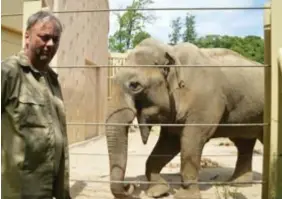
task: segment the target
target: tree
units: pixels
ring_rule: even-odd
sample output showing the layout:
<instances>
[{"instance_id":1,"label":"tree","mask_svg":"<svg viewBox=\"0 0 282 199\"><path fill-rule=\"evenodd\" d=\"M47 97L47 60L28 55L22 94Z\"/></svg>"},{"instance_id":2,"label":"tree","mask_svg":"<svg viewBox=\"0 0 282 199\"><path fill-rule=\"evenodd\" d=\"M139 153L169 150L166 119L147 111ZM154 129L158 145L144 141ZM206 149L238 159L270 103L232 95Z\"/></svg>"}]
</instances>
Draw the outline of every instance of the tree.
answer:
<instances>
[{"instance_id":1,"label":"tree","mask_svg":"<svg viewBox=\"0 0 282 199\"><path fill-rule=\"evenodd\" d=\"M128 49L132 48L144 39L151 36L150 34L144 31L145 23L152 23L156 19L152 12L149 13L142 11L136 9L141 9L146 8L154 2L151 0L133 0L131 5L127 7L127 11L123 14L119 14L121 13L116 14L118 21L119 28L109 39L109 47L111 51L118 52L124 52Z\"/></svg>"},{"instance_id":2,"label":"tree","mask_svg":"<svg viewBox=\"0 0 282 199\"><path fill-rule=\"evenodd\" d=\"M134 36L134 37L132 41L132 46L133 48L137 45L142 41L147 38L151 37L152 36L148 33L144 31L139 31L141 32L137 32Z\"/></svg>"},{"instance_id":3,"label":"tree","mask_svg":"<svg viewBox=\"0 0 282 199\"><path fill-rule=\"evenodd\" d=\"M183 42L188 42L196 44L199 48L223 48L230 49L237 52L242 55L252 60L262 63L264 62L264 40L260 37L251 35L244 37L224 35L220 35L212 34L203 36L198 38L195 28L196 23L195 20L195 16L191 15L188 12L185 17L185 23L183 24L180 23L180 16L173 20L171 26L173 30L169 36L171 44L175 44L178 42L180 29L184 27L184 33L182 34L182 38Z\"/></svg>"},{"instance_id":4,"label":"tree","mask_svg":"<svg viewBox=\"0 0 282 199\"><path fill-rule=\"evenodd\" d=\"M244 51L246 52L245 55L250 58L261 63L264 63L264 41L261 37L255 36L249 35L251 36L246 36L243 41L244 41L245 45L244 44L245 48Z\"/></svg>"},{"instance_id":5,"label":"tree","mask_svg":"<svg viewBox=\"0 0 282 199\"><path fill-rule=\"evenodd\" d=\"M264 40L261 38L257 36L252 36L252 35L244 37L233 36L223 35L224 36L218 35L207 35L197 39L196 44L198 47L203 48L225 48L230 49L237 52L246 57L255 61L262 63L264 62Z\"/></svg>"},{"instance_id":6,"label":"tree","mask_svg":"<svg viewBox=\"0 0 282 199\"><path fill-rule=\"evenodd\" d=\"M124 17L123 17L119 14L117 14L118 23L119 27L117 31L115 32L113 36L110 36L109 41L109 48L114 51L120 52L124 52L125 46L125 39L127 38L127 34L124 28L125 26L125 22Z\"/></svg>"},{"instance_id":7,"label":"tree","mask_svg":"<svg viewBox=\"0 0 282 199\"><path fill-rule=\"evenodd\" d=\"M219 35L206 35L206 36L198 38L195 42L195 43L198 47L205 48L209 48L213 47L211 48L220 47L221 45L221 36Z\"/></svg>"},{"instance_id":8,"label":"tree","mask_svg":"<svg viewBox=\"0 0 282 199\"><path fill-rule=\"evenodd\" d=\"M169 34L170 44L175 45L173 44L177 44L180 41L181 37L181 30L182 26L181 19L180 17L175 18L177 19L172 20L170 27L172 28L172 32L173 33Z\"/></svg>"},{"instance_id":9,"label":"tree","mask_svg":"<svg viewBox=\"0 0 282 199\"><path fill-rule=\"evenodd\" d=\"M191 15L188 13L187 12L185 19L184 29L185 29L183 34L182 37L183 42L187 42L194 43L196 42L197 36L195 28L195 16Z\"/></svg>"}]
</instances>

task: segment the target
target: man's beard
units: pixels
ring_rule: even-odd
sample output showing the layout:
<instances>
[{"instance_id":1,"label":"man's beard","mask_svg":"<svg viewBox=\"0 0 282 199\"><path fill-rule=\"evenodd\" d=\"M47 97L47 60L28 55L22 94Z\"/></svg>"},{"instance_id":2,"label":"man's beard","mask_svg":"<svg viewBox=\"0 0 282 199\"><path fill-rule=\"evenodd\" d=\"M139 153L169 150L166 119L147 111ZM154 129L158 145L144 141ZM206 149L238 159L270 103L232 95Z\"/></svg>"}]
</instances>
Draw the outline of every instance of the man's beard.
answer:
<instances>
[{"instance_id":1,"label":"man's beard","mask_svg":"<svg viewBox=\"0 0 282 199\"><path fill-rule=\"evenodd\" d=\"M50 61L50 59L48 55L47 54L43 54L41 50L42 49L36 49L35 52L36 52L36 56L38 61L42 61L46 63L49 63Z\"/></svg>"}]
</instances>

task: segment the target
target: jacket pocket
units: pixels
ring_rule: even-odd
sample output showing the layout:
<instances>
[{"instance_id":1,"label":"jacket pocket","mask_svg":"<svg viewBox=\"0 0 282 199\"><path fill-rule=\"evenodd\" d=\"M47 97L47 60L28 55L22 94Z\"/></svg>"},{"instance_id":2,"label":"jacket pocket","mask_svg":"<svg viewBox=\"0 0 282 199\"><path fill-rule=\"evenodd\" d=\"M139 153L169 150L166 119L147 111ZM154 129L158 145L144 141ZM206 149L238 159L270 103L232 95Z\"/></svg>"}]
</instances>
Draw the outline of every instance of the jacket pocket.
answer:
<instances>
[{"instance_id":1,"label":"jacket pocket","mask_svg":"<svg viewBox=\"0 0 282 199\"><path fill-rule=\"evenodd\" d=\"M20 117L20 126L21 128L26 127L46 127L46 126L48 122L48 114L49 110L47 110L46 102L45 102L44 98L34 95L30 95L22 94L24 95L20 95L18 101L19 101L18 108L18 113Z\"/></svg>"}]
</instances>

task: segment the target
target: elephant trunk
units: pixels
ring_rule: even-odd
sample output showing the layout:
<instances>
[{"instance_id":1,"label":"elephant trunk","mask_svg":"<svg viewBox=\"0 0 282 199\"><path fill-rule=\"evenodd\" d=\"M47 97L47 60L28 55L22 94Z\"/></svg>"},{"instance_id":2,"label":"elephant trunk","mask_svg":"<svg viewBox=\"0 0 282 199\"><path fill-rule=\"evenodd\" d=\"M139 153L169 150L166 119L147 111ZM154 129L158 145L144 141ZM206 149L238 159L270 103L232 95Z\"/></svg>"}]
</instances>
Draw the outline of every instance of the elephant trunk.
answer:
<instances>
[{"instance_id":1,"label":"elephant trunk","mask_svg":"<svg viewBox=\"0 0 282 199\"><path fill-rule=\"evenodd\" d=\"M110 170L110 180L112 181L110 186L112 194L117 198L122 198L131 195L133 191L131 186L124 186L124 184L119 182L124 180L126 169L127 161L128 139L128 130L129 126L116 126L106 125L106 133L108 149L109 156ZM131 123L135 116L134 111L128 108L125 108L118 111L112 111L113 114L109 117L107 123Z\"/></svg>"}]
</instances>

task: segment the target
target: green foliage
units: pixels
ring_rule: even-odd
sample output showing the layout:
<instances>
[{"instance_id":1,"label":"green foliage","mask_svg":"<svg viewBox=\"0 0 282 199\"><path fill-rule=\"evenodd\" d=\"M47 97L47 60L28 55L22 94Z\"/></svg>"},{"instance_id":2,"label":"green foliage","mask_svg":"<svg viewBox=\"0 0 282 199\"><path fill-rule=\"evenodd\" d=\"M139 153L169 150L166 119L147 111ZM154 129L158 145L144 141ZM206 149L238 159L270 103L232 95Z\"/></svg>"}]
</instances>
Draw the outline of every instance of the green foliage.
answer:
<instances>
[{"instance_id":1,"label":"green foliage","mask_svg":"<svg viewBox=\"0 0 282 199\"><path fill-rule=\"evenodd\" d=\"M195 28L195 16L191 15L188 13L187 12L185 19L185 27L184 27L185 29L183 34L182 37L183 42L187 42L194 43L196 40L197 36Z\"/></svg>"},{"instance_id":2,"label":"green foliage","mask_svg":"<svg viewBox=\"0 0 282 199\"><path fill-rule=\"evenodd\" d=\"M147 13L143 11L137 10L135 9L140 9L147 8L150 4L155 3L151 0L133 0L131 5L127 7L127 11L122 14L118 13L116 14L118 21L119 28L114 34L110 36L109 41L109 47L111 51L116 52L124 52L128 49L132 48L144 39L151 36L150 34L144 31L144 27L146 23L152 23L156 19L152 13Z\"/></svg>"},{"instance_id":3,"label":"green foliage","mask_svg":"<svg viewBox=\"0 0 282 199\"><path fill-rule=\"evenodd\" d=\"M184 20L184 23L181 22L181 18L179 16L171 22L172 33L169 36L170 40L169 44L173 45L179 42L180 38L180 33L183 28L184 30L182 36L182 42L188 42L193 43L202 48L225 48L233 50L252 60L262 63L264 62L264 41L261 37L251 35L244 37L233 36L223 35L212 35L212 34L200 37L197 37L195 26L196 24L195 20L195 16L191 15L187 13Z\"/></svg>"},{"instance_id":4,"label":"green foliage","mask_svg":"<svg viewBox=\"0 0 282 199\"><path fill-rule=\"evenodd\" d=\"M133 48L137 45L143 40L152 36L148 33L143 31L139 31L141 32L137 32L134 37L132 41L132 44Z\"/></svg>"},{"instance_id":5,"label":"green foliage","mask_svg":"<svg viewBox=\"0 0 282 199\"><path fill-rule=\"evenodd\" d=\"M169 34L170 44L172 44L173 45L178 43L178 41L180 41L181 36L181 32L182 24L181 19L182 18L178 17L174 20L172 20L170 27L172 28L172 32L173 33Z\"/></svg>"},{"instance_id":6,"label":"green foliage","mask_svg":"<svg viewBox=\"0 0 282 199\"><path fill-rule=\"evenodd\" d=\"M208 36L201 37L197 39L196 44L198 47L205 48L225 48L233 50L252 60L262 63L264 62L264 40L261 38L257 36L248 36L244 37L232 36L223 35L225 36L217 35L206 35Z\"/></svg>"},{"instance_id":7,"label":"green foliage","mask_svg":"<svg viewBox=\"0 0 282 199\"><path fill-rule=\"evenodd\" d=\"M172 30L173 31L169 34L170 44L174 45L176 44L182 39L183 42L186 42L195 43L197 36L195 28L195 16L191 15L188 13L187 12L183 23L182 21L183 20L179 17L171 21L171 25L170 26ZM184 29L183 31L181 30Z\"/></svg>"}]
</instances>

